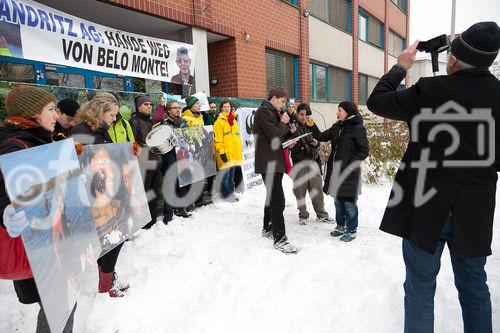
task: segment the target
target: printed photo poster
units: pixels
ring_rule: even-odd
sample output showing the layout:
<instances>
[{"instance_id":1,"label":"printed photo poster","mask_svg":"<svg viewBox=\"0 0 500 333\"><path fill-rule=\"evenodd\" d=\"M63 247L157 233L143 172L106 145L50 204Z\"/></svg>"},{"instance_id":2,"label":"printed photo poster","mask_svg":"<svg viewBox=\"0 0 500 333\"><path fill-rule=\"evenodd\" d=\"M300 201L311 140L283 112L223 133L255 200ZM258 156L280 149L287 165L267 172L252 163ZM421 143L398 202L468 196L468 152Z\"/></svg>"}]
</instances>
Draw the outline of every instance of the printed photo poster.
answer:
<instances>
[{"instance_id":1,"label":"printed photo poster","mask_svg":"<svg viewBox=\"0 0 500 333\"><path fill-rule=\"evenodd\" d=\"M99 239L91 219L91 211L85 187L85 178L82 174L72 139L52 143L0 156L0 167L3 174L8 195L15 208L24 211L30 225L22 233L22 238L51 332L62 332L72 310L81 291L88 272L95 272L95 264L101 250Z\"/></svg>"},{"instance_id":2,"label":"printed photo poster","mask_svg":"<svg viewBox=\"0 0 500 333\"><path fill-rule=\"evenodd\" d=\"M245 191L263 183L261 175L255 173L255 156L254 137L253 128L256 109L254 108L245 108L238 108L236 111L238 115L238 124L240 131L240 137L242 142L243 156L243 162L241 168L242 168L243 186Z\"/></svg>"},{"instance_id":3,"label":"printed photo poster","mask_svg":"<svg viewBox=\"0 0 500 333\"><path fill-rule=\"evenodd\" d=\"M215 158L214 139L213 127L210 125L205 126L199 126L173 129L178 139L178 145L176 149L179 185L181 187L200 181L208 177L216 175L217 171Z\"/></svg>"},{"instance_id":4,"label":"printed photo poster","mask_svg":"<svg viewBox=\"0 0 500 333\"><path fill-rule=\"evenodd\" d=\"M91 219L95 225L102 248L101 256L109 251L127 239L151 220L147 200L137 159L133 152L132 143L123 143L88 145L83 147L83 151L79 157L80 165L86 178L86 189L90 203L91 211Z\"/></svg>"}]
</instances>

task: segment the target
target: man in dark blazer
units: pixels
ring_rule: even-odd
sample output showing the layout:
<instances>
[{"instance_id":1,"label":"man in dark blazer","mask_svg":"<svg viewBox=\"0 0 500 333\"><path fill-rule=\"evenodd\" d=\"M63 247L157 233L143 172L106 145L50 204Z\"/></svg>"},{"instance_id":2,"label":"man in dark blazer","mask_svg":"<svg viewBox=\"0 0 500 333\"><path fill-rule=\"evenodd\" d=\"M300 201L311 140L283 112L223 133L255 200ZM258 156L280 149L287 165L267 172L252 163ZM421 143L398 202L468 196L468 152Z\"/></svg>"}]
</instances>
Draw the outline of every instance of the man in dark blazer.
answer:
<instances>
[{"instance_id":1,"label":"man in dark blazer","mask_svg":"<svg viewBox=\"0 0 500 333\"><path fill-rule=\"evenodd\" d=\"M255 173L261 174L266 188L266 199L264 211L264 223L262 233L263 237L274 237L274 248L286 253L295 253L299 251L298 247L291 245L288 241L286 234L283 212L285 207L285 198L282 185L282 181L283 175L286 171L285 162L282 144L287 138L288 133L292 133L296 130L295 126L289 127L288 125L290 118L286 111L282 110L288 98L288 94L285 89L278 87L271 89L268 94L268 99L263 101L261 105L255 113L254 124L255 148Z\"/></svg>"},{"instance_id":2,"label":"man in dark blazer","mask_svg":"<svg viewBox=\"0 0 500 333\"><path fill-rule=\"evenodd\" d=\"M500 106L500 82L487 70L497 56L500 45L500 29L495 22L482 22L473 25L453 40L447 63L447 75L420 79L414 86L402 91L395 91L414 62L418 41L403 52L398 58L397 64L381 78L367 102L368 108L377 115L407 122L410 129L410 141L395 179L395 183L381 225L381 230L404 238L403 243L403 255L406 267L405 294L405 332L432 332L434 317L434 297L441 256L445 243L449 247L452 265L462 311L465 332L492 332L491 302L484 267L487 256L491 254L491 246L497 176L500 159L500 152L496 144L500 139Z\"/></svg>"}]
</instances>

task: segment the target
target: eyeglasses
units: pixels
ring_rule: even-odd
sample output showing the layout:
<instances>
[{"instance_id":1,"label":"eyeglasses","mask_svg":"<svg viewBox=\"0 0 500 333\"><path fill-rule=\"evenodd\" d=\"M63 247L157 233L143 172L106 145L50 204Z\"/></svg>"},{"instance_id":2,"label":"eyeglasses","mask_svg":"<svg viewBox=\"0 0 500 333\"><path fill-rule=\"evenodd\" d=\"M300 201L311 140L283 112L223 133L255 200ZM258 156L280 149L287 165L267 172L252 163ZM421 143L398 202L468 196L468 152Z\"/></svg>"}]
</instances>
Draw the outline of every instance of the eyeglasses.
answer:
<instances>
[{"instance_id":1,"label":"eyeglasses","mask_svg":"<svg viewBox=\"0 0 500 333\"><path fill-rule=\"evenodd\" d=\"M175 106L177 107L172 107L167 110L177 109L180 109L180 106Z\"/></svg>"}]
</instances>

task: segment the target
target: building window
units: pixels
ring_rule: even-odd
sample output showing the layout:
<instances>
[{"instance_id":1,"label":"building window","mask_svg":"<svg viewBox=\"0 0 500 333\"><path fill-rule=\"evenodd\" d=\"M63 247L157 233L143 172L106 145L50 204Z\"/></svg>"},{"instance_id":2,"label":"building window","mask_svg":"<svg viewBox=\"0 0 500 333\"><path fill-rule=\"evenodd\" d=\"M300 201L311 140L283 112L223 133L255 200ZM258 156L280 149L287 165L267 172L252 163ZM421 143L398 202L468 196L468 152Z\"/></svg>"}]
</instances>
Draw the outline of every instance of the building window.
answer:
<instances>
[{"instance_id":1,"label":"building window","mask_svg":"<svg viewBox=\"0 0 500 333\"><path fill-rule=\"evenodd\" d=\"M359 73L358 82L358 104L361 105L366 105L366 102L379 80L379 78L374 77Z\"/></svg>"},{"instance_id":2,"label":"building window","mask_svg":"<svg viewBox=\"0 0 500 333\"><path fill-rule=\"evenodd\" d=\"M343 101L351 99L350 92L350 72L346 70L335 67L329 66L329 101Z\"/></svg>"},{"instance_id":3,"label":"building window","mask_svg":"<svg viewBox=\"0 0 500 333\"><path fill-rule=\"evenodd\" d=\"M366 43L367 39L368 19L365 15L359 14L358 25L358 29L359 39L365 41Z\"/></svg>"},{"instance_id":4,"label":"building window","mask_svg":"<svg viewBox=\"0 0 500 333\"><path fill-rule=\"evenodd\" d=\"M383 25L380 21L360 10L358 15L359 39L372 44L383 49L384 45L383 40L384 29Z\"/></svg>"},{"instance_id":5,"label":"building window","mask_svg":"<svg viewBox=\"0 0 500 333\"><path fill-rule=\"evenodd\" d=\"M123 91L124 89L124 79L122 78L118 78L99 76L94 76L93 78L94 88L97 89L107 90L118 91Z\"/></svg>"},{"instance_id":6,"label":"building window","mask_svg":"<svg viewBox=\"0 0 500 333\"><path fill-rule=\"evenodd\" d=\"M46 81L47 85L57 86L72 87L81 88L85 88L85 79L84 75L74 74L62 72L46 71Z\"/></svg>"},{"instance_id":7,"label":"building window","mask_svg":"<svg viewBox=\"0 0 500 333\"><path fill-rule=\"evenodd\" d=\"M133 78L134 82L134 91L136 92L149 93L161 93L162 91L162 83L163 82L154 80L141 78Z\"/></svg>"},{"instance_id":8,"label":"building window","mask_svg":"<svg viewBox=\"0 0 500 333\"><path fill-rule=\"evenodd\" d=\"M0 80L14 82L35 83L35 74L33 65L21 64L12 63L8 62L3 62L3 60L0 64Z\"/></svg>"},{"instance_id":9,"label":"building window","mask_svg":"<svg viewBox=\"0 0 500 333\"><path fill-rule=\"evenodd\" d=\"M328 67L316 64L311 64L312 70L311 80L312 84L312 93L311 95L313 100L320 101L328 101L327 88L327 68Z\"/></svg>"},{"instance_id":10,"label":"building window","mask_svg":"<svg viewBox=\"0 0 500 333\"><path fill-rule=\"evenodd\" d=\"M394 55L392 56L398 57L400 54L404 49L405 40L396 34L391 31L389 31L388 40L388 50L389 54Z\"/></svg>"},{"instance_id":11,"label":"building window","mask_svg":"<svg viewBox=\"0 0 500 333\"><path fill-rule=\"evenodd\" d=\"M268 92L273 87L279 86L285 88L290 95L293 96L298 97L296 91L296 87L298 87L298 78L296 70L296 65L295 56L270 49L266 49L266 84Z\"/></svg>"},{"instance_id":12,"label":"building window","mask_svg":"<svg viewBox=\"0 0 500 333\"><path fill-rule=\"evenodd\" d=\"M295 6L297 5L297 0L281 0L283 1L291 4Z\"/></svg>"},{"instance_id":13,"label":"building window","mask_svg":"<svg viewBox=\"0 0 500 333\"><path fill-rule=\"evenodd\" d=\"M347 32L350 32L350 0L310 0L309 5L311 14L320 19L331 24L340 29Z\"/></svg>"},{"instance_id":14,"label":"building window","mask_svg":"<svg viewBox=\"0 0 500 333\"><path fill-rule=\"evenodd\" d=\"M313 101L322 101L337 102L351 99L350 98L350 72L346 70L335 67L316 64L310 64L311 78L311 95Z\"/></svg>"},{"instance_id":15,"label":"building window","mask_svg":"<svg viewBox=\"0 0 500 333\"><path fill-rule=\"evenodd\" d=\"M396 4L402 11L406 13L407 3L407 1L405 0L392 0L392 2Z\"/></svg>"}]
</instances>

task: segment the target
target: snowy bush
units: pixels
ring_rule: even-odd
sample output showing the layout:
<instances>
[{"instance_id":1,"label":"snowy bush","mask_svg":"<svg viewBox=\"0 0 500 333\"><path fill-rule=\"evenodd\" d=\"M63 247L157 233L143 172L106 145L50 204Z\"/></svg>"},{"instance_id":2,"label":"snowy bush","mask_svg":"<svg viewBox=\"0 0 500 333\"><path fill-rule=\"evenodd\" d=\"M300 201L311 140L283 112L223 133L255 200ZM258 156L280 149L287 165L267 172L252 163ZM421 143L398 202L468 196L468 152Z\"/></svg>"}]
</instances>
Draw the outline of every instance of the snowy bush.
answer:
<instances>
[{"instance_id":1,"label":"snowy bush","mask_svg":"<svg viewBox=\"0 0 500 333\"><path fill-rule=\"evenodd\" d=\"M369 156L362 164L363 182L370 184L381 184L393 180L399 165L399 163L406 149L409 138L408 129L406 123L398 121L388 120L383 120L365 113L364 118L364 124L366 128L369 142L369 147L370 151ZM320 149L320 157L324 166L328 160L331 150L330 142L323 143Z\"/></svg>"}]
</instances>

